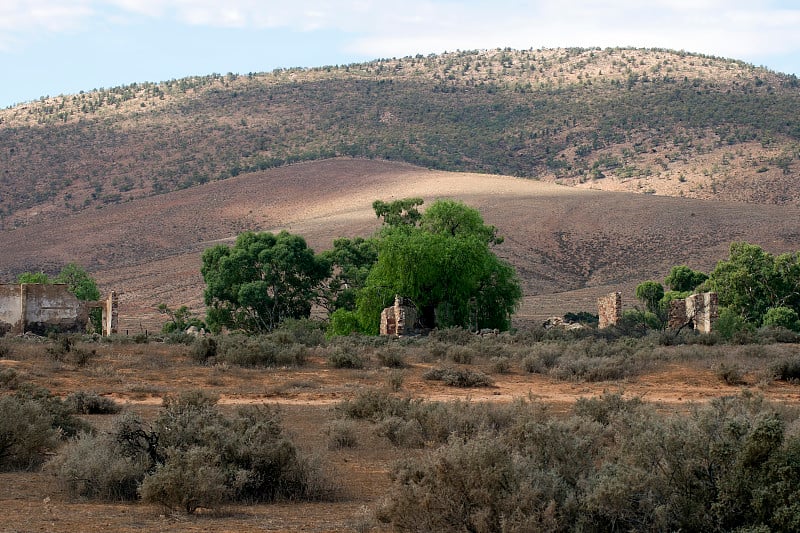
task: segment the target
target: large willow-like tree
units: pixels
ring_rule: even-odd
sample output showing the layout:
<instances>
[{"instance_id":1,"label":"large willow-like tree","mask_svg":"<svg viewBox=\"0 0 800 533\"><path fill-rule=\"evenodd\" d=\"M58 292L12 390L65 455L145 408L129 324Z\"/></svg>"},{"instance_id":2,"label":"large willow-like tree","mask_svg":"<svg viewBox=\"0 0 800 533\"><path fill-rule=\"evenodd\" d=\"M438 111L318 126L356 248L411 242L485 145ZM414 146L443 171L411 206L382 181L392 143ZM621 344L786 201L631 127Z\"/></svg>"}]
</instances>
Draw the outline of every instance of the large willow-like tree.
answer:
<instances>
[{"instance_id":1,"label":"large willow-like tree","mask_svg":"<svg viewBox=\"0 0 800 533\"><path fill-rule=\"evenodd\" d=\"M522 294L514 268L494 254L489 245L501 242L494 227L486 225L478 211L460 202L441 200L436 202L422 215L419 224L390 224L384 227L378 239L378 261L370 271L365 287L359 292L357 313L360 321L366 332L377 333L381 309L393 303L396 294L410 299L419 310L421 324L425 327L446 327L459 326L472 329L493 328L504 330L509 328L511 315L517 306Z\"/></svg>"}]
</instances>

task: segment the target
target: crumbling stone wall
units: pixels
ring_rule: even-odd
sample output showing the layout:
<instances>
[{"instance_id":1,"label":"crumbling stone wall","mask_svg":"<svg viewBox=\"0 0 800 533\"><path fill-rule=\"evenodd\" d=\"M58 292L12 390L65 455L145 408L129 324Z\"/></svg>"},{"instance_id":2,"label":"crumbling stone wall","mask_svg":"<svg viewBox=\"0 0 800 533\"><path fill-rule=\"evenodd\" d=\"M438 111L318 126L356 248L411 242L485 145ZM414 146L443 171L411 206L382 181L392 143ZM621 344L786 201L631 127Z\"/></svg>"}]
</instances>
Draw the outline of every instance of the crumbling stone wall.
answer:
<instances>
[{"instance_id":1,"label":"crumbling stone wall","mask_svg":"<svg viewBox=\"0 0 800 533\"><path fill-rule=\"evenodd\" d=\"M672 329L678 329L688 326L701 333L711 333L718 318L718 295L714 291L692 295L682 300L676 300L671 302L669 317L669 327Z\"/></svg>"},{"instance_id":2,"label":"crumbling stone wall","mask_svg":"<svg viewBox=\"0 0 800 533\"><path fill-rule=\"evenodd\" d=\"M671 329L679 329L687 325L689 321L686 310L686 299L679 299L670 301L670 306L668 318L668 327Z\"/></svg>"},{"instance_id":3,"label":"crumbling stone wall","mask_svg":"<svg viewBox=\"0 0 800 533\"><path fill-rule=\"evenodd\" d=\"M381 313L380 330L380 335L400 336L410 334L414 332L414 328L417 321L417 316L415 308L405 304L402 298L397 295L393 306L385 308Z\"/></svg>"},{"instance_id":4,"label":"crumbling stone wall","mask_svg":"<svg viewBox=\"0 0 800 533\"><path fill-rule=\"evenodd\" d=\"M116 333L118 320L118 299L113 291L107 300L98 302L85 302L77 299L64 284L10 284L0 286L0 335L30 332L43 335L52 331L65 332L85 332L89 321L89 313L92 308L99 307L103 309L103 334Z\"/></svg>"},{"instance_id":5,"label":"crumbling stone wall","mask_svg":"<svg viewBox=\"0 0 800 533\"><path fill-rule=\"evenodd\" d=\"M598 313L599 319L598 328L601 329L615 325L622 319L622 299L621 292L613 292L604 297L599 298L597 303L598 307Z\"/></svg>"}]
</instances>

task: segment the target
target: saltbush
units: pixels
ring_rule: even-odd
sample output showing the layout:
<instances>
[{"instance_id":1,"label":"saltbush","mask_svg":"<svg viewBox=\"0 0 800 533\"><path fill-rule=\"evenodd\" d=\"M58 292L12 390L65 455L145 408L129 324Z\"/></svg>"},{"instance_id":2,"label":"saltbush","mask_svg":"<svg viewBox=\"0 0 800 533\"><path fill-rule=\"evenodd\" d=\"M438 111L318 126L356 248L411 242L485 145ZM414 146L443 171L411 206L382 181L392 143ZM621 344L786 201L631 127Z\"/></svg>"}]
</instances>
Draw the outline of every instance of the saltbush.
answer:
<instances>
[{"instance_id":1,"label":"saltbush","mask_svg":"<svg viewBox=\"0 0 800 533\"><path fill-rule=\"evenodd\" d=\"M437 368L431 369L425 372L422 377L427 380L437 381L441 381L449 386L466 388L491 386L494 383L491 377L479 371L474 371L466 369L454 368Z\"/></svg>"},{"instance_id":2,"label":"saltbush","mask_svg":"<svg viewBox=\"0 0 800 533\"><path fill-rule=\"evenodd\" d=\"M277 410L258 406L241 407L233 416L226 416L216 407L216 398L196 391L168 398L151 427L131 416L121 418L108 436L82 436L73 443L54 467L65 487L75 496L105 499L130 499L138 496L146 501L192 513L201 508L214 508L228 501L261 502L282 499L319 499L329 497L333 492L332 486L313 463L299 454L291 441L284 435Z\"/></svg>"},{"instance_id":3,"label":"saltbush","mask_svg":"<svg viewBox=\"0 0 800 533\"><path fill-rule=\"evenodd\" d=\"M53 424L53 416L46 403L38 400L13 396L0 397L0 470L27 470L38 466L44 461L44 454L57 446L59 439L59 433Z\"/></svg>"},{"instance_id":4,"label":"saltbush","mask_svg":"<svg viewBox=\"0 0 800 533\"><path fill-rule=\"evenodd\" d=\"M64 402L72 412L79 414L114 414L119 412L121 407L111 398L101 396L94 392L84 391L76 391L65 398Z\"/></svg>"},{"instance_id":5,"label":"saltbush","mask_svg":"<svg viewBox=\"0 0 800 533\"><path fill-rule=\"evenodd\" d=\"M250 336L237 334L218 337L216 353L217 360L241 366L249 367L300 366L305 363L308 353L308 348L300 344L277 342L268 335Z\"/></svg>"}]
</instances>

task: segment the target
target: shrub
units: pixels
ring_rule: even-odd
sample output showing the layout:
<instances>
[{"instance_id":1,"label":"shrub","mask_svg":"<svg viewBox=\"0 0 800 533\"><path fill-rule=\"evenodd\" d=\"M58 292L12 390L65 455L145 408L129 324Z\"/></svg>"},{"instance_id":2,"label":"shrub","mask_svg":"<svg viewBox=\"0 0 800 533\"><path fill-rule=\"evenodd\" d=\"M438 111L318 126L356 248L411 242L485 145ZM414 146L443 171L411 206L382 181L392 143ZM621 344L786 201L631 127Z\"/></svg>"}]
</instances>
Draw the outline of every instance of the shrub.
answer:
<instances>
[{"instance_id":1,"label":"shrub","mask_svg":"<svg viewBox=\"0 0 800 533\"><path fill-rule=\"evenodd\" d=\"M363 419L378 421L391 416L398 416L405 417L411 408L412 400L405 398L398 398L382 390L369 388L359 391L353 399L346 400L337 405L337 411L350 418Z\"/></svg>"},{"instance_id":2,"label":"shrub","mask_svg":"<svg viewBox=\"0 0 800 533\"><path fill-rule=\"evenodd\" d=\"M46 402L31 399L12 396L0 397L0 470L19 469L25 470L33 468L41 464L45 453L55 448L58 442L59 433L53 426L53 417L47 407Z\"/></svg>"},{"instance_id":3,"label":"shrub","mask_svg":"<svg viewBox=\"0 0 800 533\"><path fill-rule=\"evenodd\" d=\"M283 321L277 329L271 334L272 338L281 336L289 340L293 343L301 344L308 347L320 346L325 344L325 324L319 320L307 319L296 319L290 318Z\"/></svg>"},{"instance_id":4,"label":"shrub","mask_svg":"<svg viewBox=\"0 0 800 533\"><path fill-rule=\"evenodd\" d=\"M304 364L307 357L308 348L298 344L279 344L265 335L258 336L231 335L220 337L217 343L217 359L229 363L247 367L262 366L300 366Z\"/></svg>"},{"instance_id":5,"label":"shrub","mask_svg":"<svg viewBox=\"0 0 800 533\"><path fill-rule=\"evenodd\" d=\"M383 366L393 368L404 368L406 365L403 352L401 348L396 346L387 346L377 351L377 355L378 359Z\"/></svg>"},{"instance_id":6,"label":"shrub","mask_svg":"<svg viewBox=\"0 0 800 533\"><path fill-rule=\"evenodd\" d=\"M18 372L14 368L8 367L10 368L0 368L0 388L12 390L16 389L20 385L20 381Z\"/></svg>"},{"instance_id":7,"label":"shrub","mask_svg":"<svg viewBox=\"0 0 800 533\"><path fill-rule=\"evenodd\" d=\"M360 369L364 367L364 361L362 357L355 352L337 347L330 352L328 356L328 361L334 368L345 368Z\"/></svg>"},{"instance_id":8,"label":"shrub","mask_svg":"<svg viewBox=\"0 0 800 533\"><path fill-rule=\"evenodd\" d=\"M472 371L465 369L443 368L427 370L423 375L424 380L441 381L449 386L468 388L473 387L484 387L493 385L493 380L487 375L478 371Z\"/></svg>"},{"instance_id":9,"label":"shrub","mask_svg":"<svg viewBox=\"0 0 800 533\"><path fill-rule=\"evenodd\" d=\"M158 503L169 509L182 509L189 514L193 513L199 508L214 508L232 498L232 488L226 484L227 476L218 453L209 447L193 446L185 450L171 449L167 450L167 461L159 465L153 473L145 477L139 489L142 499L147 502Z\"/></svg>"},{"instance_id":10,"label":"shrub","mask_svg":"<svg viewBox=\"0 0 800 533\"><path fill-rule=\"evenodd\" d=\"M723 363L719 365L716 371L716 375L728 385L741 385L746 383L742 372L738 365L727 365Z\"/></svg>"},{"instance_id":11,"label":"shrub","mask_svg":"<svg viewBox=\"0 0 800 533\"><path fill-rule=\"evenodd\" d=\"M718 318L714 326L715 331L725 340L730 340L738 333L752 329L752 325L748 324L741 316L732 309L728 307L724 307L719 310Z\"/></svg>"},{"instance_id":12,"label":"shrub","mask_svg":"<svg viewBox=\"0 0 800 533\"><path fill-rule=\"evenodd\" d=\"M112 398L103 397L94 392L78 391L71 394L65 398L65 403L72 412L82 414L114 414L119 412L121 408Z\"/></svg>"},{"instance_id":13,"label":"shrub","mask_svg":"<svg viewBox=\"0 0 800 533\"><path fill-rule=\"evenodd\" d=\"M155 462L149 454L144 441L148 434L142 429L138 419L131 417L116 421L115 426L111 433L93 434L84 433L65 447L65 450L48 466L56 475L64 488L71 496L110 501L121 500L134 500L139 497L138 488L148 472L154 468ZM142 433L137 435L130 430L135 427Z\"/></svg>"},{"instance_id":14,"label":"shrub","mask_svg":"<svg viewBox=\"0 0 800 533\"><path fill-rule=\"evenodd\" d=\"M9 357L11 353L11 350L9 345L4 340L0 339L0 359L5 359Z\"/></svg>"},{"instance_id":15,"label":"shrub","mask_svg":"<svg viewBox=\"0 0 800 533\"><path fill-rule=\"evenodd\" d=\"M325 433L328 438L328 447L332 450L344 448L354 448L358 445L357 432L355 424L352 420L341 419L332 421L325 429Z\"/></svg>"},{"instance_id":16,"label":"shrub","mask_svg":"<svg viewBox=\"0 0 800 533\"><path fill-rule=\"evenodd\" d=\"M402 387L406 375L405 371L397 369L392 369L389 373L387 377L387 383L390 389L394 392L398 392Z\"/></svg>"},{"instance_id":17,"label":"shrub","mask_svg":"<svg viewBox=\"0 0 800 533\"><path fill-rule=\"evenodd\" d=\"M794 309L787 307L778 307L774 308L770 308L765 314L762 321L763 325L769 327L780 327L795 332L800 331L800 318Z\"/></svg>"},{"instance_id":18,"label":"shrub","mask_svg":"<svg viewBox=\"0 0 800 533\"><path fill-rule=\"evenodd\" d=\"M780 361L773 366L773 373L778 380L792 382L800 380L800 357L793 357L791 358L787 358Z\"/></svg>"},{"instance_id":19,"label":"shrub","mask_svg":"<svg viewBox=\"0 0 800 533\"><path fill-rule=\"evenodd\" d=\"M217 341L212 337L208 337L194 338L194 336L189 351L190 358L194 361L200 363L205 363L210 359L216 357L217 353Z\"/></svg>"},{"instance_id":20,"label":"shrub","mask_svg":"<svg viewBox=\"0 0 800 533\"><path fill-rule=\"evenodd\" d=\"M455 345L448 347L447 354L454 363L461 364L472 364L475 355L475 351L472 347L463 345Z\"/></svg>"},{"instance_id":21,"label":"shrub","mask_svg":"<svg viewBox=\"0 0 800 533\"><path fill-rule=\"evenodd\" d=\"M510 358L503 356L493 356L490 360L492 371L496 373L503 374L509 373L511 370L511 365Z\"/></svg>"},{"instance_id":22,"label":"shrub","mask_svg":"<svg viewBox=\"0 0 800 533\"><path fill-rule=\"evenodd\" d=\"M144 500L192 513L199 508L212 508L230 500L249 502L282 499L316 499L330 496L332 490L318 466L298 454L293 444L283 433L277 410L255 406L239 408L233 416L226 416L216 408L216 398L195 391L176 397L167 397L157 419L150 430L134 417L122 417L109 437L81 437L57 468L61 480L72 493L97 498L132 497L134 484ZM106 471L120 473L116 476L104 475ZM84 451L90 448L94 450L91 455Z\"/></svg>"},{"instance_id":23,"label":"shrub","mask_svg":"<svg viewBox=\"0 0 800 533\"><path fill-rule=\"evenodd\" d=\"M421 448L425 445L424 431L419 421L415 419L407 420L397 416L392 416L379 423L377 430L377 434L388 439L395 446L410 448Z\"/></svg>"},{"instance_id":24,"label":"shrub","mask_svg":"<svg viewBox=\"0 0 800 533\"><path fill-rule=\"evenodd\" d=\"M57 431L62 438L74 437L81 432L91 431L91 426L76 416L70 405L63 401L59 398L54 396L46 389L25 383L22 383L17 389L15 396L22 400L29 400L40 404L43 409L49 414L50 418L51 427Z\"/></svg>"}]
</instances>

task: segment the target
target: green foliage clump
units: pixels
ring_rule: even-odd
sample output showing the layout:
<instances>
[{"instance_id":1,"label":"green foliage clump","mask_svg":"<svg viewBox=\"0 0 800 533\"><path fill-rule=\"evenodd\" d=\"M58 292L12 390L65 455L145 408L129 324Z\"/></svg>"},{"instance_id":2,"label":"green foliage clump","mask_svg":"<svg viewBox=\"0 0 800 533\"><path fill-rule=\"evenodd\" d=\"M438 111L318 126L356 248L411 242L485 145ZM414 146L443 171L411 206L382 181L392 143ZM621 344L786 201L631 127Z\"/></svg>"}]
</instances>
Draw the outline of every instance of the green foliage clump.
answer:
<instances>
[{"instance_id":1,"label":"green foliage clump","mask_svg":"<svg viewBox=\"0 0 800 533\"><path fill-rule=\"evenodd\" d=\"M763 318L762 324L767 327L780 327L791 331L800 332L800 318L795 310L791 308L782 306L774 308L768 309Z\"/></svg>"},{"instance_id":2,"label":"green foliage clump","mask_svg":"<svg viewBox=\"0 0 800 533\"><path fill-rule=\"evenodd\" d=\"M246 232L239 235L233 247L218 245L203 251L201 271L206 285L204 296L207 309L207 325L215 332L224 328L252 333L265 333L273 330L287 318L308 318L319 287L330 274L330 266L328 262L316 256L302 237L284 231L278 234Z\"/></svg>"},{"instance_id":3,"label":"green foliage clump","mask_svg":"<svg viewBox=\"0 0 800 533\"><path fill-rule=\"evenodd\" d=\"M797 289L800 284L800 252L783 254L775 257L756 245L743 242L735 242L730 245L730 258L719 262L714 270L709 274L708 284L710 288L718 293L720 306L728 307L748 323L756 327L762 325L767 314L772 309L786 308L796 313L800 312L800 293ZM785 311L773 311L769 320L785 320L787 316Z\"/></svg>"}]
</instances>

